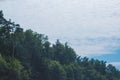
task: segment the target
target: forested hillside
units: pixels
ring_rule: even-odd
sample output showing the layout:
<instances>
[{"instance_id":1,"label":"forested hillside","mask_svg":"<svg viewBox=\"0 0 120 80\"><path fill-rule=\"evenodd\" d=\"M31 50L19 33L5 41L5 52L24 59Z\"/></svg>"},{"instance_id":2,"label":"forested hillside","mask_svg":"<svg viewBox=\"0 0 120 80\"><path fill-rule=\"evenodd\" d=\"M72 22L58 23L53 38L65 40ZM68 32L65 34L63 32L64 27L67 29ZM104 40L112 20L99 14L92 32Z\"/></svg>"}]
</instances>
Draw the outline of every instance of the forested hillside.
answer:
<instances>
[{"instance_id":1,"label":"forested hillside","mask_svg":"<svg viewBox=\"0 0 120 80\"><path fill-rule=\"evenodd\" d=\"M52 44L48 41L48 37L43 34L39 34L36 32L31 31L33 30L23 30L20 26L19 24L16 24L10 20L6 20L3 15L2 11L0 11L0 80L120 80L120 71L118 70L112 65L110 64L108 65L107 66L105 61L101 61L93 59L88 59L90 58L78 56L72 48L66 43L65 44L61 43L58 39L55 43L56 44Z\"/></svg>"}]
</instances>

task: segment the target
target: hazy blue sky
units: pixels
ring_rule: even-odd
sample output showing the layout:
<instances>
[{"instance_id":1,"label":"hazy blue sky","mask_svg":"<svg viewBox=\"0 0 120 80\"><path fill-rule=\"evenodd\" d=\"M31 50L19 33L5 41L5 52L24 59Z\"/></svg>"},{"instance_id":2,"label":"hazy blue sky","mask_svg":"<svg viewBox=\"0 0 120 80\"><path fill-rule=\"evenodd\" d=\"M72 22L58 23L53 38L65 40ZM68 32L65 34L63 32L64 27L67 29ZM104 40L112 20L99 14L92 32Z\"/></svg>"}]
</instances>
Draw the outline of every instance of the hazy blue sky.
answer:
<instances>
[{"instance_id":1,"label":"hazy blue sky","mask_svg":"<svg viewBox=\"0 0 120 80\"><path fill-rule=\"evenodd\" d=\"M31 29L40 33L44 33L44 34L48 35L51 42L55 42L56 39L60 39L63 42L67 41L75 50L78 55L86 56L99 59L101 60L105 60L115 65L120 66L120 58L119 60L120 52L120 1L118 0L23 0L1 0L0 4L0 8L4 13L6 18L8 19L10 18L17 23L19 23L23 28L27 29Z\"/></svg>"}]
</instances>

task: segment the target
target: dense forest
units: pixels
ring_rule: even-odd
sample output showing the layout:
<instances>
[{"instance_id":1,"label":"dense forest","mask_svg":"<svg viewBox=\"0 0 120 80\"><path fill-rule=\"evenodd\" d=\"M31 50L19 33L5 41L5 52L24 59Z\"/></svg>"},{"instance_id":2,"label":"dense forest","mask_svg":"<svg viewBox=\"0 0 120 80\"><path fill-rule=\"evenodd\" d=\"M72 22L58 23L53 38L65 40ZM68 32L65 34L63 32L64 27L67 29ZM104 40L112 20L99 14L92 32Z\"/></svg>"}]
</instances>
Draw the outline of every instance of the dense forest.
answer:
<instances>
[{"instance_id":1,"label":"dense forest","mask_svg":"<svg viewBox=\"0 0 120 80\"><path fill-rule=\"evenodd\" d=\"M55 44L51 44L48 40L48 37L43 34L40 34L29 29L30 30L23 30L23 28L21 28L19 24L16 24L10 20L6 20L3 15L2 11L0 11L0 80L120 80L120 71L118 70L112 65L111 64L107 65L105 61L101 61L93 59L88 59L90 58L78 56L72 48L66 43L64 44L62 43L58 40L56 40Z\"/></svg>"}]
</instances>

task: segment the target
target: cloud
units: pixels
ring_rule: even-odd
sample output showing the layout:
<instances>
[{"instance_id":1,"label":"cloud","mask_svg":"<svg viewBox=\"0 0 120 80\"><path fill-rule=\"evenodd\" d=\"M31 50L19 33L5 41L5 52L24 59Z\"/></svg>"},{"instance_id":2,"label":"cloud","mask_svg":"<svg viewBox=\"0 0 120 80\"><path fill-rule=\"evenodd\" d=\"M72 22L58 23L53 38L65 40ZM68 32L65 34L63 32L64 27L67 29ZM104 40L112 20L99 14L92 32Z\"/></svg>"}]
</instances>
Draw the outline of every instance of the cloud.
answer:
<instances>
[{"instance_id":1,"label":"cloud","mask_svg":"<svg viewBox=\"0 0 120 80\"><path fill-rule=\"evenodd\" d=\"M10 18L17 23L21 24L25 29L31 28L31 29L40 33L43 33L49 36L50 40L50 41L55 42L56 39L60 39L61 41L66 42L67 41L75 50L79 55L87 56L96 55L111 54L120 47L119 42L120 44L120 30L120 4L119 6L120 1L116 0L50 0L27 0L21 1L23 0L18 0L10 1L6 0L6 2L0 4L1 9L3 10L6 16L4 17L9 18ZM20 7L17 5L21 5Z\"/></svg>"},{"instance_id":2,"label":"cloud","mask_svg":"<svg viewBox=\"0 0 120 80\"><path fill-rule=\"evenodd\" d=\"M6 1L4 0L0 0L1 1Z\"/></svg>"},{"instance_id":3,"label":"cloud","mask_svg":"<svg viewBox=\"0 0 120 80\"><path fill-rule=\"evenodd\" d=\"M120 62L108 62L110 63L106 63L108 64L106 65L111 64L116 67L116 68L120 70Z\"/></svg>"},{"instance_id":4,"label":"cloud","mask_svg":"<svg viewBox=\"0 0 120 80\"><path fill-rule=\"evenodd\" d=\"M115 66L119 66L120 68L120 62L110 62L106 64L111 64Z\"/></svg>"},{"instance_id":5,"label":"cloud","mask_svg":"<svg viewBox=\"0 0 120 80\"><path fill-rule=\"evenodd\" d=\"M63 38L60 38L63 42L68 41L68 42L75 50L78 55L85 56L97 56L107 54L114 54L115 51L119 49L120 45L119 42L120 44L120 38L110 37L111 38L103 37L94 38L86 37L88 38L83 38L79 39L79 38L71 40L72 39L65 38L61 39Z\"/></svg>"}]
</instances>

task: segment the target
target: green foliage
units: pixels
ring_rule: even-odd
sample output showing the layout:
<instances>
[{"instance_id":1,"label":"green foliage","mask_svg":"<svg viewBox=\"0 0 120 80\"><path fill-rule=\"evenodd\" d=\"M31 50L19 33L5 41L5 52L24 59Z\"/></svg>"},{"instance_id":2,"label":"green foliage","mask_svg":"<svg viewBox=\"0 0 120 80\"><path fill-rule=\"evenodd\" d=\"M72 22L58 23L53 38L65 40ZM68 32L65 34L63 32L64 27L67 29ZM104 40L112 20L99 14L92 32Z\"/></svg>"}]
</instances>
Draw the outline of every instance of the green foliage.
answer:
<instances>
[{"instance_id":1,"label":"green foliage","mask_svg":"<svg viewBox=\"0 0 120 80\"><path fill-rule=\"evenodd\" d=\"M0 55L0 80L6 80L7 78L6 74L8 73L8 67L7 63L4 58Z\"/></svg>"},{"instance_id":2,"label":"green foliage","mask_svg":"<svg viewBox=\"0 0 120 80\"><path fill-rule=\"evenodd\" d=\"M65 73L64 69L61 64L57 61L50 61L48 65L48 70L50 78L50 80L66 80L66 71Z\"/></svg>"},{"instance_id":3,"label":"green foliage","mask_svg":"<svg viewBox=\"0 0 120 80\"><path fill-rule=\"evenodd\" d=\"M59 40L57 40L55 45L53 45L54 53L54 57L55 55L54 59L58 61L62 64L68 64L75 61L76 57L76 54L72 48L67 45L67 44L66 42L64 46L62 43L61 44Z\"/></svg>"},{"instance_id":4,"label":"green foliage","mask_svg":"<svg viewBox=\"0 0 120 80\"><path fill-rule=\"evenodd\" d=\"M19 24L16 24L10 20L8 22L4 17L2 11L0 11L0 57L0 80L120 80L120 71L116 69L113 65L107 65L106 67L106 62L93 59L90 59L86 57L81 57L76 55L75 51L66 43L64 44L57 40L55 44L51 44L48 40L48 37L42 34L39 34L30 30L26 30L25 32L22 28L21 29Z\"/></svg>"},{"instance_id":5,"label":"green foliage","mask_svg":"<svg viewBox=\"0 0 120 80\"><path fill-rule=\"evenodd\" d=\"M29 80L28 75L29 74L24 71L23 73L23 67L20 62L16 59L11 58L11 57L7 60L3 57L0 55L0 80Z\"/></svg>"}]
</instances>

